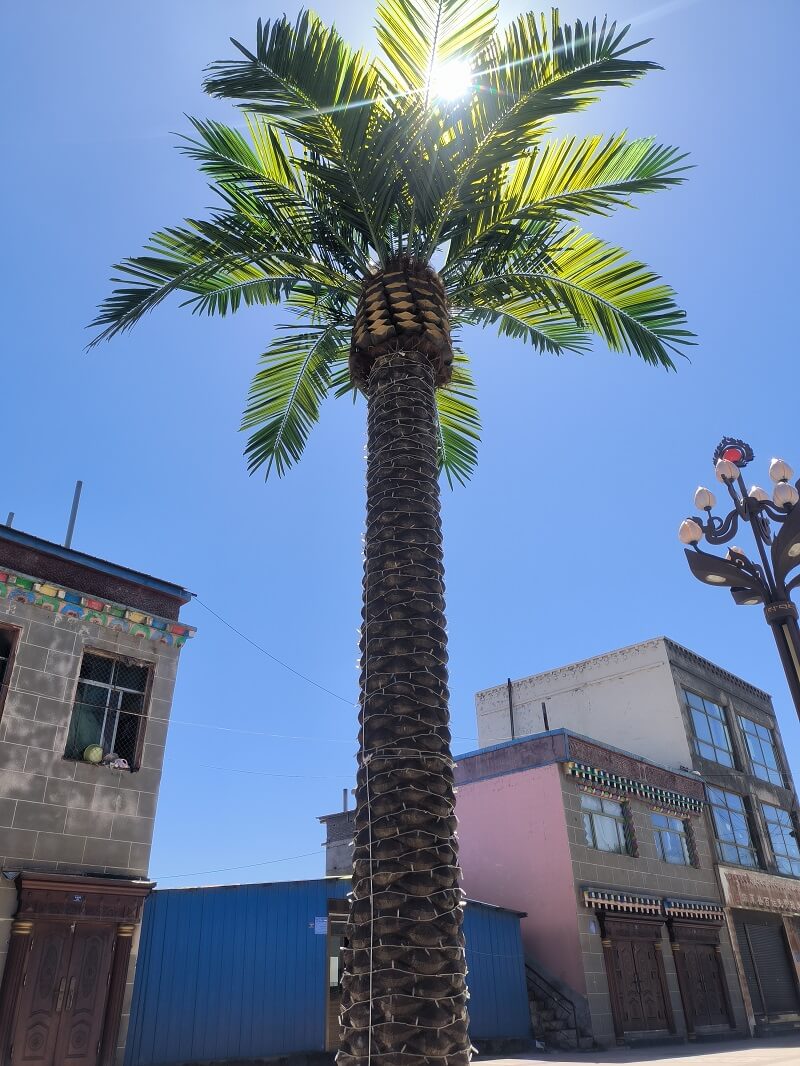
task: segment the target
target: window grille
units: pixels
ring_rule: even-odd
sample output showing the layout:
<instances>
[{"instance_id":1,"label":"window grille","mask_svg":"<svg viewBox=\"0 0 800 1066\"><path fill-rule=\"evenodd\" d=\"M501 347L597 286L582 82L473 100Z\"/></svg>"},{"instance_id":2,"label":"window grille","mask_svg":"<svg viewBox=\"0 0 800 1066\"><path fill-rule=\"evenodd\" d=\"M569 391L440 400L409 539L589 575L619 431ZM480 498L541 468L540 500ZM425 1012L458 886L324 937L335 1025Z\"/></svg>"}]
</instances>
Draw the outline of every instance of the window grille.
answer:
<instances>
[{"instance_id":1,"label":"window grille","mask_svg":"<svg viewBox=\"0 0 800 1066\"><path fill-rule=\"evenodd\" d=\"M784 786L783 775L779 767L772 731L768 728L740 715L739 720L744 734L750 758L752 772L755 776L779 786Z\"/></svg>"},{"instance_id":2,"label":"window grille","mask_svg":"<svg viewBox=\"0 0 800 1066\"><path fill-rule=\"evenodd\" d=\"M734 767L734 762L730 738L723 708L709 700L699 696L692 692L684 690L692 721L696 748L697 752L701 757L730 767Z\"/></svg>"},{"instance_id":3,"label":"window grille","mask_svg":"<svg viewBox=\"0 0 800 1066\"><path fill-rule=\"evenodd\" d=\"M711 808L717 841L718 853L722 861L753 867L758 865L756 850L754 846L743 798L737 794L721 789L706 786L708 801Z\"/></svg>"},{"instance_id":4,"label":"window grille","mask_svg":"<svg viewBox=\"0 0 800 1066\"><path fill-rule=\"evenodd\" d=\"M800 877L800 850L796 835L796 830L790 811L762 803L762 807L777 868L780 873Z\"/></svg>"},{"instance_id":5,"label":"window grille","mask_svg":"<svg viewBox=\"0 0 800 1066\"><path fill-rule=\"evenodd\" d=\"M681 819L652 812L651 817L653 826L657 852L661 860L667 863L679 865L691 865L686 823Z\"/></svg>"},{"instance_id":6,"label":"window grille","mask_svg":"<svg viewBox=\"0 0 800 1066\"><path fill-rule=\"evenodd\" d=\"M139 734L142 727L145 695L149 671L147 666L128 660L87 653L83 658L65 753L65 758L82 759L88 745L100 745L104 757L113 755L126 760L131 768L135 767Z\"/></svg>"},{"instance_id":7,"label":"window grille","mask_svg":"<svg viewBox=\"0 0 800 1066\"><path fill-rule=\"evenodd\" d=\"M581 804L586 842L588 846L603 851L621 854L630 854L629 838L626 814L622 803L599 798L591 795L583 794L581 798Z\"/></svg>"}]
</instances>

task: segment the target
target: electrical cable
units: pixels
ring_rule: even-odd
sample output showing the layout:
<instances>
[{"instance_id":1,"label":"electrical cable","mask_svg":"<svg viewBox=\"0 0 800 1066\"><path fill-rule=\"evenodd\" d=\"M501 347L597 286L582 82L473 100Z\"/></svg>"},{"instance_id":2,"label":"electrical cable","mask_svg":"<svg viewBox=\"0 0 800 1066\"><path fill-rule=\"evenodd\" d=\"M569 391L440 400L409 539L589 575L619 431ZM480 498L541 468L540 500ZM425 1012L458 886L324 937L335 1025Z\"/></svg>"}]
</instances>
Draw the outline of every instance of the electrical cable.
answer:
<instances>
[{"instance_id":1,"label":"electrical cable","mask_svg":"<svg viewBox=\"0 0 800 1066\"><path fill-rule=\"evenodd\" d=\"M347 699L301 672L271 653L234 626L201 600L196 594L194 599L207 611L233 632L276 663L318 689L328 694L351 707L356 706L356 701Z\"/></svg>"},{"instance_id":2,"label":"electrical cable","mask_svg":"<svg viewBox=\"0 0 800 1066\"><path fill-rule=\"evenodd\" d=\"M316 851L296 855L267 860L261 862L231 867L197 871L170 875L153 876L153 880L161 881L183 877L192 877L255 868L287 861L291 861L296 859L318 855L318 848Z\"/></svg>"}]
</instances>

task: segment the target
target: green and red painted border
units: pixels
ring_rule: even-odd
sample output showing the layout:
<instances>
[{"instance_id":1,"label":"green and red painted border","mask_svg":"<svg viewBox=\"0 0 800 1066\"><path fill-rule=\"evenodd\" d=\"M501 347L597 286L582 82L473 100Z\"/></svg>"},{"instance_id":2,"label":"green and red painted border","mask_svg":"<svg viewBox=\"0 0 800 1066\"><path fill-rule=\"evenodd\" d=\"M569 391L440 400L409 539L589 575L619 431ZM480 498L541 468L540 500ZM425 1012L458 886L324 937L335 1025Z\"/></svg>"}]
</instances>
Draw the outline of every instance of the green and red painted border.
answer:
<instances>
[{"instance_id":1,"label":"green and red painted border","mask_svg":"<svg viewBox=\"0 0 800 1066\"><path fill-rule=\"evenodd\" d=\"M120 604L89 596L72 589L46 582L40 582L36 578L9 570L0 570L0 599L12 603L24 603L39 607L62 617L69 623L81 622L88 623L117 632L179 648L197 632L194 627L146 613Z\"/></svg>"}]
</instances>

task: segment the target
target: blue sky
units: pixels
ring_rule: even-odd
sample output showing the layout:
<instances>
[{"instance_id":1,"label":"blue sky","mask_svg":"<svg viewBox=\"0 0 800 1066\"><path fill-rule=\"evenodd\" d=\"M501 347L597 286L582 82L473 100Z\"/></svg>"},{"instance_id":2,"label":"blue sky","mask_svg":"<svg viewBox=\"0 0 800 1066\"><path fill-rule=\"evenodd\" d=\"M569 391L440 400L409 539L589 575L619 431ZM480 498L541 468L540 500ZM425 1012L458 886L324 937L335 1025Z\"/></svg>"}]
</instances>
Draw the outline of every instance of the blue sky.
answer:
<instances>
[{"instance_id":1,"label":"blue sky","mask_svg":"<svg viewBox=\"0 0 800 1066\"><path fill-rule=\"evenodd\" d=\"M86 0L78 5L17 5L6 12L7 53L0 72L4 100L4 435L7 457L0 511L16 511L16 526L49 539L63 538L75 478L86 482L74 546L179 582L251 639L341 697L331 696L282 669L193 602L184 614L199 632L183 652L150 869L164 886L316 876L324 870L318 815L337 809L354 767L365 409L331 401L301 465L281 481L247 477L237 425L251 373L281 313L257 308L223 320L193 318L175 304L162 307L134 332L86 355L86 325L107 289L110 263L138 251L150 230L202 212L213 200L191 162L174 150L174 131L187 131L186 113L227 118L233 112L200 92L203 66L232 52L228 36L252 42L257 17L297 11L293 4L180 0L129 7ZM686 185L594 225L597 232L631 248L676 286L700 343L672 375L605 351L555 360L487 332L467 336L480 389L485 438L474 482L444 497L453 725L457 751L475 747L473 694L478 689L664 633L772 692L795 773L800 769L800 734L769 632L758 609L735 608L727 593L702 587L689 575L675 532L698 483L712 480L711 453L722 434L745 437L757 451L752 480L764 482L772 454L800 463L800 435L793 410L798 382L788 309L794 305L795 233L793 72L780 53L781 34L797 12L791 0L771 0L760 8L737 0L668 3L616 0L607 12L653 40L646 53L666 67L630 89L615 91L579 119L576 129L649 135L689 150L696 167ZM366 5L323 0L316 9L356 41L371 40ZM588 18L607 9L568 2L561 13ZM501 3L506 19L529 5Z\"/></svg>"}]
</instances>

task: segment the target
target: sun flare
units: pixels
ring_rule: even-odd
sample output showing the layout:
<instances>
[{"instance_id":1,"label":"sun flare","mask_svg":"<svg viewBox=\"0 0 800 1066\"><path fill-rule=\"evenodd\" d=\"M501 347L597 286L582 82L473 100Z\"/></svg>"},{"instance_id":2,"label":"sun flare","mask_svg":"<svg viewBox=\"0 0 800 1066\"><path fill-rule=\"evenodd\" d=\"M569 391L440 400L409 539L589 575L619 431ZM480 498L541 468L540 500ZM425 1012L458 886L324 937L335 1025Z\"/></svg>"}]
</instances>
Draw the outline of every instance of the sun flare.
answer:
<instances>
[{"instance_id":1,"label":"sun flare","mask_svg":"<svg viewBox=\"0 0 800 1066\"><path fill-rule=\"evenodd\" d=\"M472 86L472 69L468 62L461 60L454 60L433 69L431 80L430 97L434 99L454 100L467 94Z\"/></svg>"}]
</instances>

